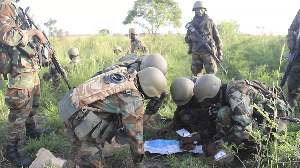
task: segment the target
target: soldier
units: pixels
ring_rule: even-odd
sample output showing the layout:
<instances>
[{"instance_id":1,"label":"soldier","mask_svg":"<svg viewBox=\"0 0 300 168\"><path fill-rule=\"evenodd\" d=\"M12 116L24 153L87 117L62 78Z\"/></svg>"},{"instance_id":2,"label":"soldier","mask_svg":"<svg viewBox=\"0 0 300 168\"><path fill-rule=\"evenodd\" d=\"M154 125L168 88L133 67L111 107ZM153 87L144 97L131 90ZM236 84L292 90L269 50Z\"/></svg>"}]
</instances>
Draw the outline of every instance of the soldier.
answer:
<instances>
[{"instance_id":1,"label":"soldier","mask_svg":"<svg viewBox=\"0 0 300 168\"><path fill-rule=\"evenodd\" d=\"M190 76L188 77L179 77L175 79L171 85L170 89L173 101L177 104L177 108L175 112L174 111L174 116L172 122L168 127L164 128L159 131L159 135L164 133L168 133L172 130L178 130L184 128L189 131L193 132L197 131L198 133L192 136L192 138L183 138L180 148L186 150L190 150L194 149L196 145L194 143L198 137L200 137L199 144L206 144L215 136L216 132L215 120L216 116L216 108L205 108L201 106L201 105L195 97L193 93L194 83L198 79L194 76Z\"/></svg>"},{"instance_id":2,"label":"soldier","mask_svg":"<svg viewBox=\"0 0 300 168\"><path fill-rule=\"evenodd\" d=\"M223 59L222 47L222 42L218 32L216 26L213 21L205 12L207 10L202 1L195 1L192 11L195 11L195 15L191 23L195 29L200 33L198 34L204 34L203 38L206 41L213 51L218 57L221 62ZM203 65L205 68L206 74L217 74L217 65L211 54L207 50L204 46L197 48L198 40L194 33L193 33L188 30L186 35L185 40L189 45L189 49L188 54L192 54L192 61L191 70L194 75L199 77L203 75Z\"/></svg>"},{"instance_id":3,"label":"soldier","mask_svg":"<svg viewBox=\"0 0 300 168\"><path fill-rule=\"evenodd\" d=\"M59 105L59 113L62 119L65 120L64 132L78 147L78 157L81 161L75 161L71 160L67 161L59 160L53 156L50 152L41 148L37 155L37 159L32 164L29 168L38 168L42 166L53 165L66 168L81 167L105 167L105 163L102 154L104 143L106 141L110 143L117 131L121 122L130 140L129 141L132 157L135 167L144 167L142 162L144 153L143 142L143 101L144 97L159 97L166 88L167 82L163 73L155 67L148 67L138 72L133 69L129 70L125 67L121 67L93 77L64 96L72 107L65 107L66 104ZM69 111L73 108L75 110Z\"/></svg>"},{"instance_id":4,"label":"soldier","mask_svg":"<svg viewBox=\"0 0 300 168\"><path fill-rule=\"evenodd\" d=\"M222 150L222 144L226 144L229 145L233 143L238 144L245 141L251 141L250 131L259 130L262 135L266 135L271 131L276 131L274 128L267 127L268 124L266 120L259 111L264 111L271 119L275 118L272 116L286 117L290 110L288 103L285 102L283 97L277 98L280 88L270 89L264 82L244 80L238 80L228 83L221 83L221 80L217 77L211 74L205 74L196 81L194 88L194 94L198 101L206 105L220 103L223 107L220 108L217 113L216 126L217 136L219 140L208 145L204 150L209 154L216 157L220 155L228 155L227 161L232 161L233 157L229 154L224 153ZM286 129L286 121L280 120L278 127L278 132ZM275 111L271 107L277 107ZM256 105L259 109L253 107ZM193 140L199 140L198 138Z\"/></svg>"},{"instance_id":5,"label":"soldier","mask_svg":"<svg viewBox=\"0 0 300 168\"><path fill-rule=\"evenodd\" d=\"M293 115L296 115L295 111L294 111L297 106L299 93L300 93L300 75L299 77L300 69L300 56L299 58L300 53L298 50L298 56L297 54L294 62L288 78L287 80L288 88L288 101L293 111ZM290 51L290 53L295 52L296 44L296 36L298 35L300 26L300 10L299 10L288 30L287 41L288 47Z\"/></svg>"},{"instance_id":6,"label":"soldier","mask_svg":"<svg viewBox=\"0 0 300 168\"><path fill-rule=\"evenodd\" d=\"M117 56L118 55L122 52L122 48L119 46L118 46L114 48L114 52Z\"/></svg>"},{"instance_id":7,"label":"soldier","mask_svg":"<svg viewBox=\"0 0 300 168\"><path fill-rule=\"evenodd\" d=\"M167 63L163 56L160 55L160 54L154 53L147 56L138 56L134 54L129 54L125 56L119 60L120 62L116 64L110 66L101 71L97 72L94 76L95 76L108 71L114 69L118 67L127 67L127 69L134 69L139 72L139 71L144 69L148 67L154 67L160 70L164 74L168 73L167 72ZM145 129L157 132L159 130L156 128L151 126L149 122L150 119L152 115L156 114L159 109L162 105L164 100L166 97L166 91L159 96L161 97L145 97L145 99L150 99L145 110L144 119L144 127Z\"/></svg>"},{"instance_id":8,"label":"soldier","mask_svg":"<svg viewBox=\"0 0 300 168\"><path fill-rule=\"evenodd\" d=\"M7 142L6 155L6 159L17 166L29 166L32 161L30 157L23 155L18 152L18 143L21 135L24 135L23 128L26 128L26 136L29 138L39 138L42 133L49 133L50 129L40 130L36 129L34 118L33 118L36 113L39 106L40 98L40 82L38 74L39 68L38 52L31 48L29 44L33 42L33 38L37 38L39 42L35 43L39 46L46 43L46 40L42 32L35 29L31 29L22 18L21 11L22 9L18 7L15 1L11 0L2 0L0 7L0 18L1 26L0 28L1 50L11 54L13 58L13 64L10 73L10 77L8 87L5 96L5 101L10 110L10 112L8 116L7 129L5 136Z\"/></svg>"},{"instance_id":9,"label":"soldier","mask_svg":"<svg viewBox=\"0 0 300 168\"><path fill-rule=\"evenodd\" d=\"M130 28L129 31L129 38L131 39L130 52L133 53L137 54L137 50L141 50L142 53L146 55L147 53L148 55L149 51L146 45L139 39L138 38L138 34L135 28Z\"/></svg>"},{"instance_id":10,"label":"soldier","mask_svg":"<svg viewBox=\"0 0 300 168\"><path fill-rule=\"evenodd\" d=\"M49 71L44 73L43 75L43 79L44 81L48 81L51 82L51 87L54 89L58 89L61 83L62 77L61 79L61 74L57 71L53 63L51 62L49 67Z\"/></svg>"},{"instance_id":11,"label":"soldier","mask_svg":"<svg viewBox=\"0 0 300 168\"><path fill-rule=\"evenodd\" d=\"M79 66L83 64L83 60L78 56L79 54L79 50L77 48L73 47L68 50L68 54L70 59L71 60L69 64L72 65Z\"/></svg>"}]
</instances>

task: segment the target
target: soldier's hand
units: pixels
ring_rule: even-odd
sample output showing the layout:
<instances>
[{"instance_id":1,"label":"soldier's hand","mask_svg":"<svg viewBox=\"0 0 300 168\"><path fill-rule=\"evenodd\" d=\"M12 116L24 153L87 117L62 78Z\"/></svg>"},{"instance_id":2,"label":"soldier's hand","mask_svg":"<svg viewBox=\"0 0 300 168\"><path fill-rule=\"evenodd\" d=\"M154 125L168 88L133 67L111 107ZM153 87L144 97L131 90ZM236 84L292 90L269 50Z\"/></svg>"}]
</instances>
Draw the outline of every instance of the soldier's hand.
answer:
<instances>
[{"instance_id":1,"label":"soldier's hand","mask_svg":"<svg viewBox=\"0 0 300 168\"><path fill-rule=\"evenodd\" d=\"M171 132L172 128L173 127L169 126L167 127L162 129L158 131L158 135L167 134Z\"/></svg>"},{"instance_id":2,"label":"soldier's hand","mask_svg":"<svg viewBox=\"0 0 300 168\"><path fill-rule=\"evenodd\" d=\"M222 62L223 60L223 55L222 51L219 51L218 53L219 61Z\"/></svg>"},{"instance_id":3,"label":"soldier's hand","mask_svg":"<svg viewBox=\"0 0 300 168\"><path fill-rule=\"evenodd\" d=\"M217 151L214 141L213 143L210 143L204 150L205 152L213 156L218 153L218 149Z\"/></svg>"},{"instance_id":4,"label":"soldier's hand","mask_svg":"<svg viewBox=\"0 0 300 168\"><path fill-rule=\"evenodd\" d=\"M189 143L193 144L195 140L196 141L202 140L201 139L201 138L199 134L196 134L191 137L185 137L181 140L179 145L182 146L184 146L186 144L191 144Z\"/></svg>"},{"instance_id":5,"label":"soldier's hand","mask_svg":"<svg viewBox=\"0 0 300 168\"><path fill-rule=\"evenodd\" d=\"M191 144L186 144L182 146L180 146L180 149L187 150L194 150L196 146L197 145L193 144L189 143Z\"/></svg>"}]
</instances>

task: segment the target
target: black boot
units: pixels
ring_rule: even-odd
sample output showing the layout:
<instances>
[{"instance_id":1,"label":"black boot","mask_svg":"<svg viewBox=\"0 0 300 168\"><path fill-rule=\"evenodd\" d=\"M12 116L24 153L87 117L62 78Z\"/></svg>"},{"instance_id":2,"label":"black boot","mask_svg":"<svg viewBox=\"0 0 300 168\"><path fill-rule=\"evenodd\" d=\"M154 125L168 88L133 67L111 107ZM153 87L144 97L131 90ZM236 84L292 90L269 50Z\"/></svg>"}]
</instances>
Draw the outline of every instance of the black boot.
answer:
<instances>
[{"instance_id":1,"label":"black boot","mask_svg":"<svg viewBox=\"0 0 300 168\"><path fill-rule=\"evenodd\" d=\"M25 166L30 166L32 162L32 159L30 157L26 156L23 155L18 152L18 150L17 145L19 140L17 139L15 140L13 140L13 145L9 144L8 146L7 144L6 155L6 159L17 166L18 167L23 167L21 166L27 167Z\"/></svg>"},{"instance_id":2,"label":"black boot","mask_svg":"<svg viewBox=\"0 0 300 168\"><path fill-rule=\"evenodd\" d=\"M51 133L53 130L53 128L49 127L41 130L37 129L35 124L34 123L32 124L25 124L26 130L26 135L27 137L32 139L36 139L40 138L41 134L47 134L47 135Z\"/></svg>"}]
</instances>

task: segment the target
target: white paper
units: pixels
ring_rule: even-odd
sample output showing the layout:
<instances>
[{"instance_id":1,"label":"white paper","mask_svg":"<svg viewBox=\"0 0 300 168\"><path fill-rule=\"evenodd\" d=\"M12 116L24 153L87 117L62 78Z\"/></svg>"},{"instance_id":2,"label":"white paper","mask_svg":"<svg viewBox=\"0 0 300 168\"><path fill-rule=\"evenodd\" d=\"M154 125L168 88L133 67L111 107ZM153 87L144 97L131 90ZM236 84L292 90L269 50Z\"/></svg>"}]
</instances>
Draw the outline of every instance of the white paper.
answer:
<instances>
[{"instance_id":1,"label":"white paper","mask_svg":"<svg viewBox=\"0 0 300 168\"><path fill-rule=\"evenodd\" d=\"M180 136L185 137L190 137L195 134L197 134L197 132L191 133L187 131L187 130L183 128L183 129L178 130L176 131Z\"/></svg>"}]
</instances>

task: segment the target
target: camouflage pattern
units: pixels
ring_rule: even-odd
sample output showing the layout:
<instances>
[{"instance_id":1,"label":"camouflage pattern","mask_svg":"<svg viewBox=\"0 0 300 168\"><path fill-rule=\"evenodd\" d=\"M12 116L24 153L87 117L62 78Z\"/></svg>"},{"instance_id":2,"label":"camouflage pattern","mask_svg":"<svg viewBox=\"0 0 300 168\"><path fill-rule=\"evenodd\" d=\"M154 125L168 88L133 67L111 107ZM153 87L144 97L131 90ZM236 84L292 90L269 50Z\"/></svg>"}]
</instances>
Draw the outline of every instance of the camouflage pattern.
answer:
<instances>
[{"instance_id":1,"label":"camouflage pattern","mask_svg":"<svg viewBox=\"0 0 300 168\"><path fill-rule=\"evenodd\" d=\"M173 129L176 130L183 128L184 128L191 132L199 132L201 138L201 142L204 143L210 141L216 134L216 122L215 124L217 109L219 108L205 107L201 106L197 99L193 96L191 100L186 104L181 106L177 106L177 108L175 112L174 111L173 121L171 122L175 123Z\"/></svg>"},{"instance_id":2,"label":"camouflage pattern","mask_svg":"<svg viewBox=\"0 0 300 168\"><path fill-rule=\"evenodd\" d=\"M225 97L222 104L231 107L229 108L225 107L220 109L218 112L217 121L217 135L221 138L222 142L226 142L230 143L233 142L237 143L243 140L251 140L249 133L250 132L257 129L260 129L262 134L264 135L270 131L272 131L268 128L265 128L266 119L258 117L256 121L255 119L257 108L256 110L253 106L255 103L260 109L272 114L276 113L269 107L274 106L277 108L277 116L286 117L288 113L289 109L289 105L282 100L276 99L272 100L264 95L263 91L250 85L244 80L238 80L227 84L227 88L226 90ZM284 130L286 127L286 122L282 123L277 130ZM257 122L260 120L262 122Z\"/></svg>"},{"instance_id":3,"label":"camouflage pattern","mask_svg":"<svg viewBox=\"0 0 300 168\"><path fill-rule=\"evenodd\" d=\"M205 47L201 47L198 51L194 51L197 44L197 38L194 34L189 31L186 34L185 39L186 43L188 43L190 48L188 54L192 54L192 61L191 70L194 76L202 76L203 72L203 66L205 67L206 73L207 74L213 74L217 73L218 67L217 69L217 65L215 61L208 51L207 51ZM207 14L204 14L204 15L200 17L197 15L195 15L192 21L192 24L195 29L199 32L201 32L205 34L204 38L205 40L210 46L215 54L219 57L222 55L222 47L223 49L222 41L216 27L212 19L209 18Z\"/></svg>"},{"instance_id":4,"label":"camouflage pattern","mask_svg":"<svg viewBox=\"0 0 300 168\"><path fill-rule=\"evenodd\" d=\"M149 52L148 48L144 43L142 40L135 38L137 39L131 39L130 51L131 53L135 53L136 54L139 49L143 54L148 54Z\"/></svg>"},{"instance_id":5,"label":"camouflage pattern","mask_svg":"<svg viewBox=\"0 0 300 168\"><path fill-rule=\"evenodd\" d=\"M69 64L71 65L78 66L82 65L83 63L83 61L80 57L76 56L78 57L73 57L70 62Z\"/></svg>"},{"instance_id":6,"label":"camouflage pattern","mask_svg":"<svg viewBox=\"0 0 300 168\"><path fill-rule=\"evenodd\" d=\"M297 107L299 94L300 92L300 57L299 59L300 52L298 52L298 54L293 64L293 66L290 72L289 76L287 80L288 90L288 101L293 111ZM287 41L288 47L290 50L290 54L292 50L293 51L294 48L296 43L296 36L299 32L298 31L300 27L300 10L299 10L288 30Z\"/></svg>"},{"instance_id":7,"label":"camouflage pattern","mask_svg":"<svg viewBox=\"0 0 300 168\"><path fill-rule=\"evenodd\" d=\"M104 115L115 114L120 115L122 123L130 140L129 140L132 157L135 164L138 167L142 166L142 159L144 154L143 143L143 99L140 93L136 90L131 90L131 92L123 92L117 93L105 98L103 101L99 100L89 105L94 108L100 109L101 112L92 112L100 117L104 117ZM68 120L66 121L63 129L66 136L67 136L75 143L78 148L78 156L81 160L76 162L77 161L70 160L65 163L64 166L70 168L76 166L105 167L105 165L103 156L102 151L103 151L104 143L97 143L96 138L88 137L85 141L79 140L74 131L75 128L82 122L84 118L87 114L81 111L79 111Z\"/></svg>"},{"instance_id":8,"label":"camouflage pattern","mask_svg":"<svg viewBox=\"0 0 300 168\"><path fill-rule=\"evenodd\" d=\"M30 124L34 123L33 116L34 116L39 105L40 97L40 83L38 74L39 68L38 59L35 57L30 57L20 50L18 56L18 60L14 60L14 62L10 76L8 87L5 97L6 104L9 106L10 111L7 124L8 130L5 136L8 143L9 144L15 139L20 137L20 134L23 134L24 124ZM1 1L0 18L1 25L0 30L0 40L2 44L7 46L10 48L18 46L27 46L29 40L28 37L28 30L21 30L19 23L20 23L17 16L17 12L18 6L12 1L6 1L2 2Z\"/></svg>"},{"instance_id":9,"label":"camouflage pattern","mask_svg":"<svg viewBox=\"0 0 300 168\"><path fill-rule=\"evenodd\" d=\"M139 63L146 57L142 56L139 56L136 60L138 61L136 62L134 58L134 60L130 60L118 63L105 68L105 69L94 74L92 77L94 77L101 74L112 70L121 67L127 67L128 70L133 68L134 69L137 71L140 71L140 65L136 66L134 65L138 62ZM160 98L156 97L146 97L144 98L150 100L147 105L146 109L144 113L148 115L153 115L157 113L159 109L162 105L164 100L165 100L166 96L166 91L160 95Z\"/></svg>"}]
</instances>

